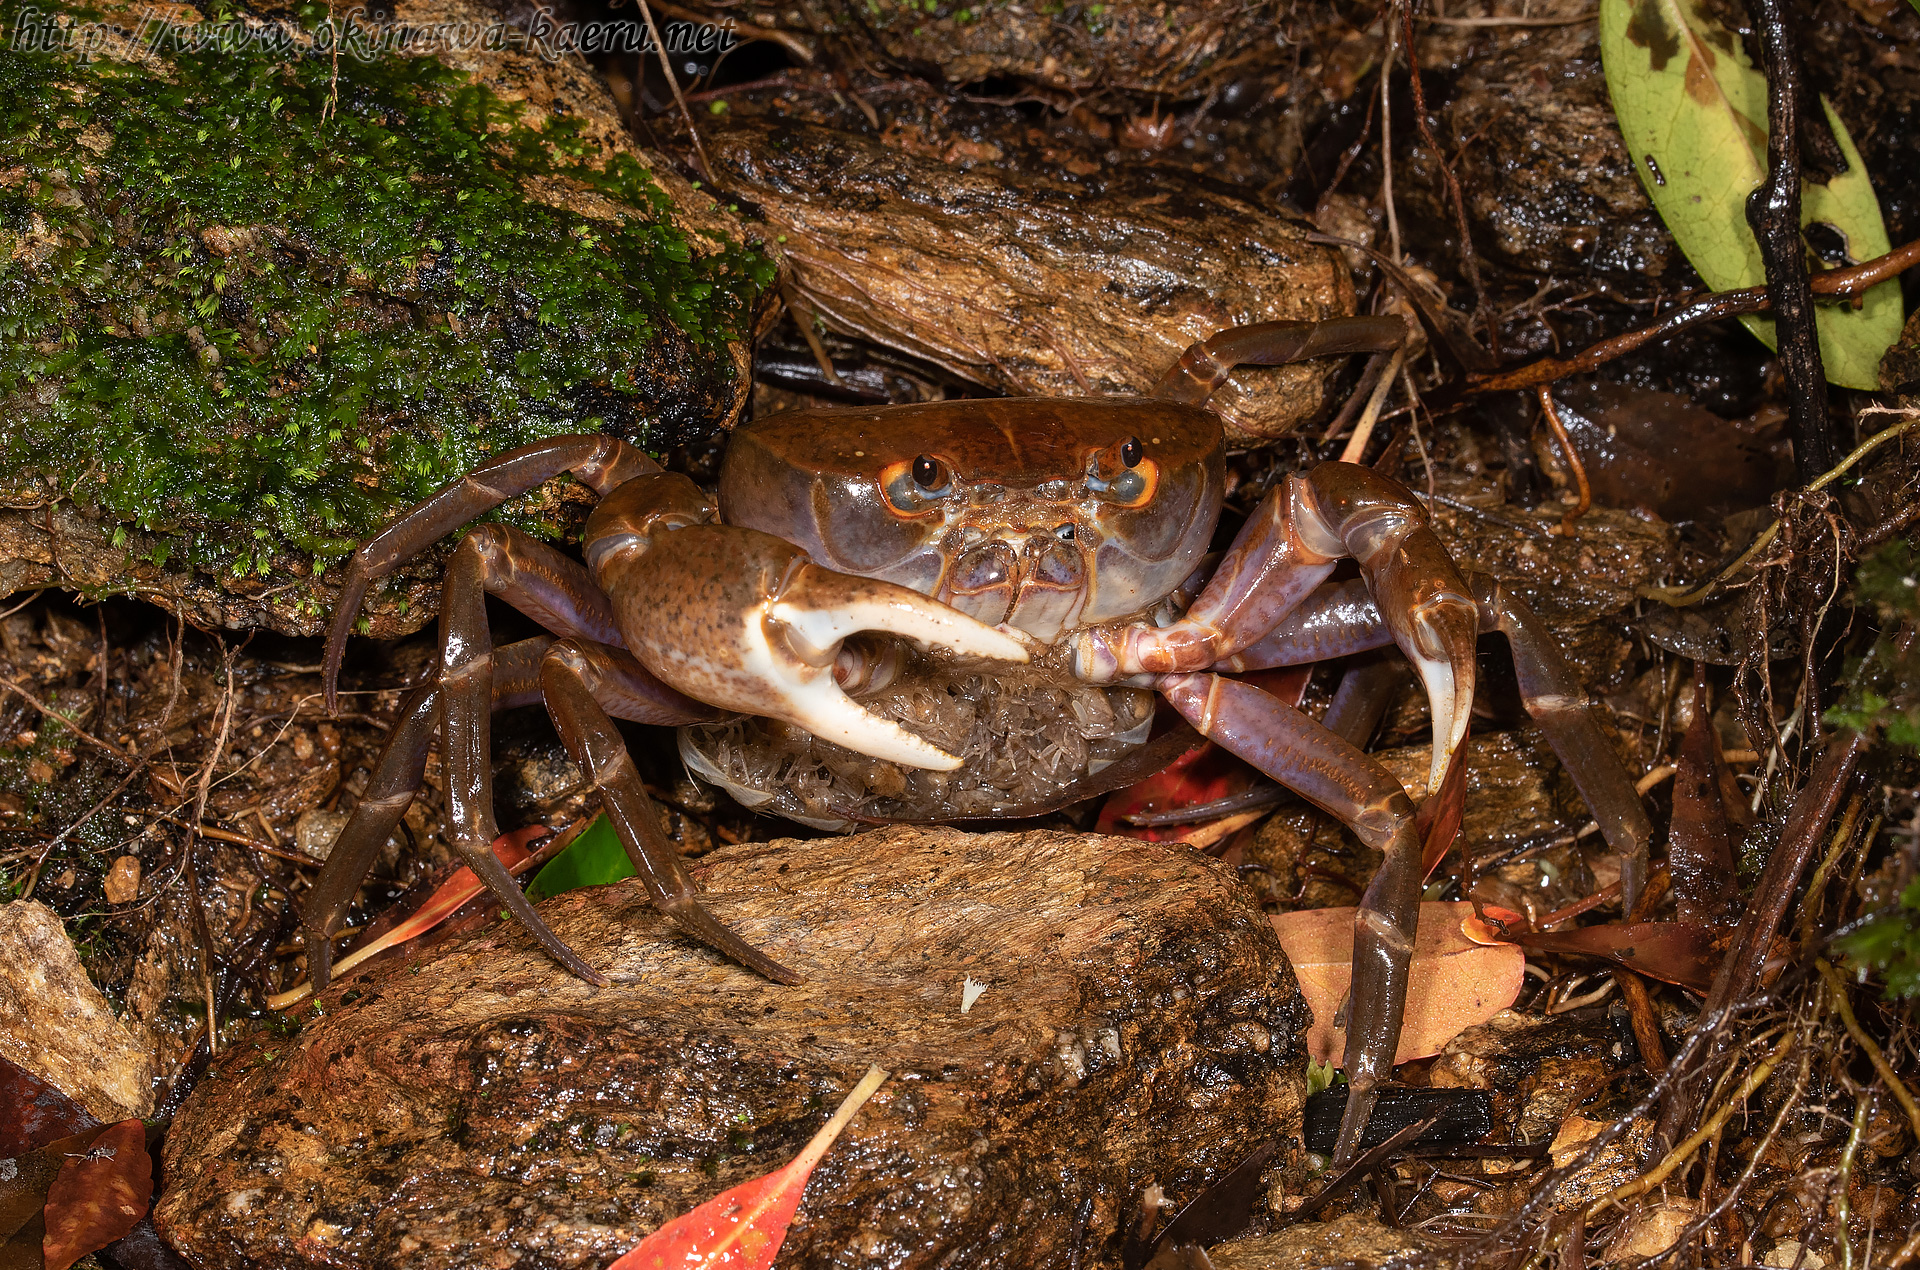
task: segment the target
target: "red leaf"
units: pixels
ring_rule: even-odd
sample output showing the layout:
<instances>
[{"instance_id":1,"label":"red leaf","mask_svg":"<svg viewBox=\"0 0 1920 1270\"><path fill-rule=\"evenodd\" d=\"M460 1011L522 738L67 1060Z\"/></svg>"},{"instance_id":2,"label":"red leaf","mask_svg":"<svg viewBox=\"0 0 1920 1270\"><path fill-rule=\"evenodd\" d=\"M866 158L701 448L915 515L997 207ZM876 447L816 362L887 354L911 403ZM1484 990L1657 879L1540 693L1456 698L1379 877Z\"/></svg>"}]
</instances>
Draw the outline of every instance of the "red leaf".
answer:
<instances>
[{"instance_id":1,"label":"red leaf","mask_svg":"<svg viewBox=\"0 0 1920 1270\"><path fill-rule=\"evenodd\" d=\"M97 1126L98 1122L82 1107L53 1086L5 1059L0 1057L0 1160L18 1157L43 1144Z\"/></svg>"},{"instance_id":2,"label":"red leaf","mask_svg":"<svg viewBox=\"0 0 1920 1270\"><path fill-rule=\"evenodd\" d=\"M1423 800L1416 814L1416 828L1423 843L1423 877L1431 875L1456 839L1464 819L1466 752L1464 745L1453 755L1439 789Z\"/></svg>"},{"instance_id":3,"label":"red leaf","mask_svg":"<svg viewBox=\"0 0 1920 1270\"><path fill-rule=\"evenodd\" d=\"M1726 950L1727 936L1703 924L1675 922L1594 925L1556 933L1527 932L1509 935L1512 941L1532 951L1584 955L1600 958L1647 976L1701 992L1707 992Z\"/></svg>"},{"instance_id":4,"label":"red leaf","mask_svg":"<svg viewBox=\"0 0 1920 1270\"><path fill-rule=\"evenodd\" d=\"M441 923L486 888L469 867L460 866L415 911L382 934L333 963L332 977L337 979L379 953L424 934ZM515 876L538 863L524 845L551 832L547 826L534 825L501 836L491 845L496 857ZM284 1009L311 995L310 981L266 999L269 1009Z\"/></svg>"},{"instance_id":5,"label":"red leaf","mask_svg":"<svg viewBox=\"0 0 1920 1270\"><path fill-rule=\"evenodd\" d=\"M0 1241L20 1242L24 1232L41 1213L45 1205L48 1191L69 1156L84 1155L106 1128L96 1127L76 1135L45 1144L10 1160L13 1167L10 1174L0 1175ZM31 1247L39 1249L43 1228L32 1234ZM0 1256L0 1266L12 1267L6 1256Z\"/></svg>"},{"instance_id":6,"label":"red leaf","mask_svg":"<svg viewBox=\"0 0 1920 1270\"><path fill-rule=\"evenodd\" d=\"M126 1236L148 1211L153 1191L153 1164L145 1148L143 1122L134 1118L108 1127L85 1154L67 1158L48 1192L45 1210L46 1231L42 1246L46 1270L66 1270L80 1258Z\"/></svg>"},{"instance_id":7,"label":"red leaf","mask_svg":"<svg viewBox=\"0 0 1920 1270\"><path fill-rule=\"evenodd\" d=\"M613 1263L609 1270L764 1270L774 1263L812 1172L842 1130L889 1074L877 1067L871 1067L822 1128L789 1164L770 1174L733 1187L647 1235L639 1245Z\"/></svg>"},{"instance_id":8,"label":"red leaf","mask_svg":"<svg viewBox=\"0 0 1920 1270\"><path fill-rule=\"evenodd\" d=\"M1679 921L1727 924L1737 920L1738 897L1733 874L1731 835L1720 776L1723 763L1717 733L1710 719L1703 668L1696 663L1692 719L1681 743L1673 784L1673 812L1669 843L1669 865Z\"/></svg>"}]
</instances>

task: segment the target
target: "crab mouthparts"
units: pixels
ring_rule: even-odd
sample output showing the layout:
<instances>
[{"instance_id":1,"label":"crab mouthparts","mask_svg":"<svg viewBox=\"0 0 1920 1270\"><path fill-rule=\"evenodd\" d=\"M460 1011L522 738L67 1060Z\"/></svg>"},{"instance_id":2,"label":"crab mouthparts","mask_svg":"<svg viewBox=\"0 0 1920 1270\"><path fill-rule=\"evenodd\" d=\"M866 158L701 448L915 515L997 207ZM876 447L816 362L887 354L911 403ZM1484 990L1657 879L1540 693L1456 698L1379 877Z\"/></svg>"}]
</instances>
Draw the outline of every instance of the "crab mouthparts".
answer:
<instances>
[{"instance_id":1,"label":"crab mouthparts","mask_svg":"<svg viewBox=\"0 0 1920 1270\"><path fill-rule=\"evenodd\" d=\"M936 597L984 624L1012 626L1050 644L1073 623L1085 605L1088 571L1077 541L1056 531L1015 538L996 538L964 551L949 569Z\"/></svg>"}]
</instances>

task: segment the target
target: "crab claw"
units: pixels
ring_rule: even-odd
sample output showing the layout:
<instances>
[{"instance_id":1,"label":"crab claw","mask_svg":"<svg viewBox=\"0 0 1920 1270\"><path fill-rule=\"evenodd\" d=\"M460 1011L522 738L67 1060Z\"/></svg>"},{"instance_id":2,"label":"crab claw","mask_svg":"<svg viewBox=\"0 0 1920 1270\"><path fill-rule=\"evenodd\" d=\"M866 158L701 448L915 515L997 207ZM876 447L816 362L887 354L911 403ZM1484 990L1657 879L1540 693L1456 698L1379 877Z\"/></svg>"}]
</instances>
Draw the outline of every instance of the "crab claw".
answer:
<instances>
[{"instance_id":1,"label":"crab claw","mask_svg":"<svg viewBox=\"0 0 1920 1270\"><path fill-rule=\"evenodd\" d=\"M771 535L731 525L692 525L651 536L645 547L603 565L610 592L619 597L618 619L630 650L654 674L686 695L726 709L781 719L853 751L916 768L953 771L964 761L861 707L843 691L835 671L845 639L860 632L880 632L960 655L1010 662L1027 662L1029 653L1019 639L900 585L836 572L811 562L801 550Z\"/></svg>"},{"instance_id":2,"label":"crab claw","mask_svg":"<svg viewBox=\"0 0 1920 1270\"><path fill-rule=\"evenodd\" d=\"M1433 533L1424 510L1404 487L1354 463L1327 463L1301 479L1308 542L1325 537L1318 549L1331 556L1342 548L1357 559L1392 638L1419 673L1430 700L1434 738L1428 788L1437 792L1466 736L1476 684L1476 650L1480 621L1479 609L1445 547Z\"/></svg>"},{"instance_id":3,"label":"crab claw","mask_svg":"<svg viewBox=\"0 0 1920 1270\"><path fill-rule=\"evenodd\" d=\"M1389 611L1389 624L1400 647L1417 670L1428 695L1432 717L1433 741L1428 790L1438 792L1467 734L1475 690L1478 608L1464 595L1440 591L1407 610Z\"/></svg>"}]
</instances>

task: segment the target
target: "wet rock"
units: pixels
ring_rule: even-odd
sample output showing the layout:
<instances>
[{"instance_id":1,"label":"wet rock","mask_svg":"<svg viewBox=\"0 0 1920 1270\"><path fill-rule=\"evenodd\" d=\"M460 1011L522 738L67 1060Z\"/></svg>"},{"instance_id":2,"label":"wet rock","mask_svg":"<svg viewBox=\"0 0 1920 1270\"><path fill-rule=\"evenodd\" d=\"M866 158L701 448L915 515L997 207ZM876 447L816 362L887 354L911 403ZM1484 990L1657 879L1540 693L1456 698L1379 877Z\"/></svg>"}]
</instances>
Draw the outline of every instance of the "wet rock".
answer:
<instances>
[{"instance_id":1,"label":"wet rock","mask_svg":"<svg viewBox=\"0 0 1920 1270\"><path fill-rule=\"evenodd\" d=\"M705 146L724 184L752 202L786 255L805 300L828 326L914 355L970 381L1013 395L1143 394L1191 343L1230 325L1269 320L1320 320L1353 312L1352 278L1338 254L1306 242L1309 225L1163 169L1122 171L1097 186L949 164L845 131L794 123L747 121L707 132ZM1328 378L1349 360L1334 358L1292 366L1240 368L1212 399L1233 442L1280 436L1321 409Z\"/></svg>"},{"instance_id":2,"label":"wet rock","mask_svg":"<svg viewBox=\"0 0 1920 1270\"><path fill-rule=\"evenodd\" d=\"M738 220L632 144L611 94L582 62L540 58L518 40L345 59L300 56L313 33L248 14L231 20L246 31L216 52L168 52L161 38L30 51L96 15L52 7L22 17L30 40L11 54L22 132L0 137L0 258L11 261L0 321L9 331L0 373L0 593L47 584L147 595L199 623L315 634L333 602L340 571L316 572L405 506L500 450L562 432L603 429L660 447L708 434L738 414L748 395L749 337L772 262L743 244ZM433 616L437 562L431 556L372 599L373 633L402 635ZM567 479L517 501L509 519L550 539L579 526L589 500ZM462 0L417 0L391 8L396 23L483 32L493 15ZM167 20L195 24L203 15L179 4Z\"/></svg>"},{"instance_id":3,"label":"wet rock","mask_svg":"<svg viewBox=\"0 0 1920 1270\"><path fill-rule=\"evenodd\" d=\"M1495 1094L1496 1138L1534 1143L1551 1140L1577 1102L1603 1090L1606 1077L1638 1056L1629 1039L1611 1021L1605 1009L1585 1009L1547 1017L1510 1010L1465 1031L1449 1043L1430 1069L1429 1080L1433 1087L1486 1090Z\"/></svg>"},{"instance_id":4,"label":"wet rock","mask_svg":"<svg viewBox=\"0 0 1920 1270\"><path fill-rule=\"evenodd\" d=\"M158 1224L201 1267L369 1266L602 1265L668 1217L787 1160L870 1062L895 1072L815 1175L781 1261L792 1266L1109 1265L1149 1183L1183 1203L1267 1138L1299 1131L1304 1011L1271 928L1225 869L1188 850L1051 832L978 835L903 827L843 838L723 847L695 867L717 916L808 977L800 988L771 986L672 933L633 883L563 895L541 906L555 930L615 981L602 991L565 976L514 926L494 925L391 970L335 984L297 1038L258 1037L224 1055L188 1102L171 1135ZM961 1013L967 981L986 989Z\"/></svg>"},{"instance_id":5,"label":"wet rock","mask_svg":"<svg viewBox=\"0 0 1920 1270\"><path fill-rule=\"evenodd\" d=\"M97 1120L108 1123L151 1113L153 1106L153 1063L146 1040L125 1028L87 976L59 918L43 904L29 900L0 905L0 1055L42 1079L85 1107Z\"/></svg>"},{"instance_id":6,"label":"wet rock","mask_svg":"<svg viewBox=\"0 0 1920 1270\"><path fill-rule=\"evenodd\" d=\"M1214 1270L1314 1270L1333 1265L1378 1266L1396 1258L1437 1249L1439 1242L1406 1229L1389 1227L1371 1212L1354 1212L1326 1222L1303 1223L1272 1233L1231 1241L1206 1250Z\"/></svg>"},{"instance_id":7,"label":"wet rock","mask_svg":"<svg viewBox=\"0 0 1920 1270\"><path fill-rule=\"evenodd\" d=\"M1528 10L1532 17L1588 18L1560 26L1484 28L1471 46L1436 133L1451 156L1457 152L1456 178L1462 190L1477 251L1519 272L1556 276L1602 274L1636 287L1672 272L1691 273L1644 192L1617 125L1601 65L1596 24L1583 0L1553 0ZM1452 231L1457 221L1430 152L1420 151L1409 201L1418 227Z\"/></svg>"},{"instance_id":8,"label":"wet rock","mask_svg":"<svg viewBox=\"0 0 1920 1270\"><path fill-rule=\"evenodd\" d=\"M806 50L808 63L824 53L837 65L889 65L929 79L963 85L1002 75L1076 93L1110 88L1197 98L1205 93L1215 66L1245 74L1250 63L1279 61L1285 50L1273 37L1275 20L1283 7L1272 0L1127 0L1103 4L941 4L922 7L907 0L759 0L747 6L716 6L716 16L782 32L782 43Z\"/></svg>"}]
</instances>

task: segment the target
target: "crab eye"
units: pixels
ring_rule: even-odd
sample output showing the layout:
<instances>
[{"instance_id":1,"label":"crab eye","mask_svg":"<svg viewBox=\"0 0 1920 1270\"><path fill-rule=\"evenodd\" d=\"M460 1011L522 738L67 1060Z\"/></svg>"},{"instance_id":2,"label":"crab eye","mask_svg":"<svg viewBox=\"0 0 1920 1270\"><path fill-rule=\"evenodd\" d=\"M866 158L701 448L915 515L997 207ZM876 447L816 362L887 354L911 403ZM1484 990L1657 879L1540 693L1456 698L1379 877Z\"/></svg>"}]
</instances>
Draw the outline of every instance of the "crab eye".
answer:
<instances>
[{"instance_id":1,"label":"crab eye","mask_svg":"<svg viewBox=\"0 0 1920 1270\"><path fill-rule=\"evenodd\" d=\"M1144 448L1137 437L1130 437L1121 445L1120 456L1126 467L1131 468L1137 467L1144 457Z\"/></svg>"},{"instance_id":2,"label":"crab eye","mask_svg":"<svg viewBox=\"0 0 1920 1270\"><path fill-rule=\"evenodd\" d=\"M909 515L918 515L926 512L954 491L952 473L945 463L929 455L922 455L908 462L897 462L888 466L879 478L887 500L894 510Z\"/></svg>"},{"instance_id":3,"label":"crab eye","mask_svg":"<svg viewBox=\"0 0 1920 1270\"><path fill-rule=\"evenodd\" d=\"M929 493L944 490L948 483L948 476L944 464L930 456L923 454L914 459L911 468L913 482Z\"/></svg>"}]
</instances>

